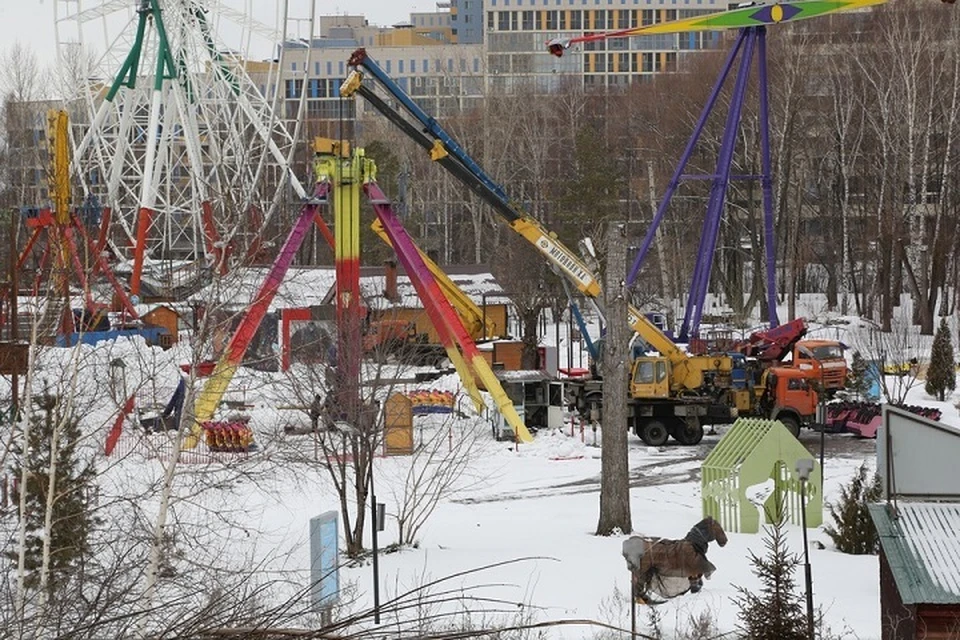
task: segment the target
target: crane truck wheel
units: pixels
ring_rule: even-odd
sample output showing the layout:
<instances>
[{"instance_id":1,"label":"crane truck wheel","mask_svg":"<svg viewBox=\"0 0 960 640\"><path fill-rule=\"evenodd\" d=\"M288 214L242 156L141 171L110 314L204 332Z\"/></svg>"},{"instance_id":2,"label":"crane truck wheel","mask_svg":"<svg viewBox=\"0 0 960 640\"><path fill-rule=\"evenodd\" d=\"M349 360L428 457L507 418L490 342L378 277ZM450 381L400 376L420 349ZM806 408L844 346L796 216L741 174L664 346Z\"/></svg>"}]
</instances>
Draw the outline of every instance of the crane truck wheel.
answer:
<instances>
[{"instance_id":1,"label":"crane truck wheel","mask_svg":"<svg viewBox=\"0 0 960 640\"><path fill-rule=\"evenodd\" d=\"M690 446L697 445L702 441L704 434L703 427L698 420L691 422L682 419L678 419L674 425L673 436L680 444Z\"/></svg>"},{"instance_id":2,"label":"crane truck wheel","mask_svg":"<svg viewBox=\"0 0 960 640\"><path fill-rule=\"evenodd\" d=\"M666 426L660 420L649 420L638 423L637 434L648 446L662 446L666 443L669 436L669 432Z\"/></svg>"},{"instance_id":3,"label":"crane truck wheel","mask_svg":"<svg viewBox=\"0 0 960 640\"><path fill-rule=\"evenodd\" d=\"M793 415L779 415L774 418L781 423L795 438L799 438L800 430L800 425L798 420Z\"/></svg>"}]
</instances>

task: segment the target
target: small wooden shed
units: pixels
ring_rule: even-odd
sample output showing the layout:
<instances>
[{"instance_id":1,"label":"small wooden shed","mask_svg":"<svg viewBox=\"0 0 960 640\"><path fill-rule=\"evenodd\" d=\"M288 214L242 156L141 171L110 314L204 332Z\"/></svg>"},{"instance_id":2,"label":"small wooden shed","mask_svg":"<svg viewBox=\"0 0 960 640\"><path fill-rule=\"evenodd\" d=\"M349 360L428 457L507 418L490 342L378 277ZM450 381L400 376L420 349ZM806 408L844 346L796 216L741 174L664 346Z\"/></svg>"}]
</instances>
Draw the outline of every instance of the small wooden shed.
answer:
<instances>
[{"instance_id":1,"label":"small wooden shed","mask_svg":"<svg viewBox=\"0 0 960 640\"><path fill-rule=\"evenodd\" d=\"M881 478L885 503L868 506L880 541L880 596L881 636L883 640L933 640L960 637L960 477L956 472L956 463L960 456L960 427L933 421L902 409L884 405L882 426L877 435L877 468Z\"/></svg>"},{"instance_id":2,"label":"small wooden shed","mask_svg":"<svg viewBox=\"0 0 960 640\"><path fill-rule=\"evenodd\" d=\"M878 532L881 544L880 557L880 595L882 640L932 640L960 638L960 541L957 534L960 523L960 503L901 502L895 506L891 504L870 505L870 514Z\"/></svg>"},{"instance_id":3,"label":"small wooden shed","mask_svg":"<svg viewBox=\"0 0 960 640\"><path fill-rule=\"evenodd\" d=\"M158 305L146 313L141 316L142 321L147 324L164 328L169 332L171 344L178 342L178 329L180 317L180 313L168 306L164 305Z\"/></svg>"}]
</instances>

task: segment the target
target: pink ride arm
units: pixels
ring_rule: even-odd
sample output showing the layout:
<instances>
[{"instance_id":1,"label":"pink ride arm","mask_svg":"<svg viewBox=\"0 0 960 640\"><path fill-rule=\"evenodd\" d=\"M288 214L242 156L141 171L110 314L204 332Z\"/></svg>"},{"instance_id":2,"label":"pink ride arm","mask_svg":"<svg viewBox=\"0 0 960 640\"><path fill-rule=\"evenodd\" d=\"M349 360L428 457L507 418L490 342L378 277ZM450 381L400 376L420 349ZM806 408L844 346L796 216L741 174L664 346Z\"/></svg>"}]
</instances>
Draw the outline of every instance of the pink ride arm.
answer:
<instances>
[{"instance_id":1,"label":"pink ride arm","mask_svg":"<svg viewBox=\"0 0 960 640\"><path fill-rule=\"evenodd\" d=\"M366 182L364 188L398 256L417 292L448 353L461 351L464 362L484 384L493 397L499 410L514 429L519 440L531 443L532 437L516 412L512 402L503 389L463 325L455 310L443 294L433 275L423 261L414 245L394 213L386 197L375 182ZM470 375L465 378L460 374L464 384L470 386L475 384Z\"/></svg>"},{"instance_id":2,"label":"pink ride arm","mask_svg":"<svg viewBox=\"0 0 960 640\"><path fill-rule=\"evenodd\" d=\"M192 432L184 443L184 448L193 448L199 438L199 424L211 419L246 351L279 288L281 283L315 216L321 199L327 196L329 185L325 183L318 183L313 198L302 206L301 213L246 314L235 331L224 353L220 358L198 397L195 408L195 419Z\"/></svg>"}]
</instances>

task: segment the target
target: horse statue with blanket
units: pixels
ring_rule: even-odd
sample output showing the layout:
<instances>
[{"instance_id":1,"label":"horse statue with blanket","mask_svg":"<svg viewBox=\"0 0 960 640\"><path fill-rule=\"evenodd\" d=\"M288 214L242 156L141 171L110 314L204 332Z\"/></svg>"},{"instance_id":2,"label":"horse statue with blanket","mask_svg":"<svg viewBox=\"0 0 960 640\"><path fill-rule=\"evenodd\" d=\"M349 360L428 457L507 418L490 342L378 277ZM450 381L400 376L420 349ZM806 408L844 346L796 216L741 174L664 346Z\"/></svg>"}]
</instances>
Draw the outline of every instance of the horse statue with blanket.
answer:
<instances>
[{"instance_id":1,"label":"horse statue with blanket","mask_svg":"<svg viewBox=\"0 0 960 640\"><path fill-rule=\"evenodd\" d=\"M720 524L714 519L708 516L693 527L683 539L679 540L633 536L623 542L622 551L632 575L632 594L635 601L647 604L661 604L667 600L689 592L696 593L703 587L703 578L709 579L716 568L706 557L709 543L715 541L722 547L727 543L727 537Z\"/></svg>"}]
</instances>

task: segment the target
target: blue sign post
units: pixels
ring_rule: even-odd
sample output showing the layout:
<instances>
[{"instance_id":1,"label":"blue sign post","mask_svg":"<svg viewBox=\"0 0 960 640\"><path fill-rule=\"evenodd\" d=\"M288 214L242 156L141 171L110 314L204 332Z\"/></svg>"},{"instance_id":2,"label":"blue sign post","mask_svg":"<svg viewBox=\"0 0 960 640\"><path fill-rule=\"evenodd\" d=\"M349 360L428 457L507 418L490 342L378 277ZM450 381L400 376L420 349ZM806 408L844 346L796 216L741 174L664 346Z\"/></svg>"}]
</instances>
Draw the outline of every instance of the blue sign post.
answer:
<instances>
[{"instance_id":1,"label":"blue sign post","mask_svg":"<svg viewBox=\"0 0 960 640\"><path fill-rule=\"evenodd\" d=\"M339 536L337 511L330 511L310 519L310 549L311 565L310 569L311 591L311 599L314 610L329 609L339 598L339 581L338 544Z\"/></svg>"}]
</instances>

